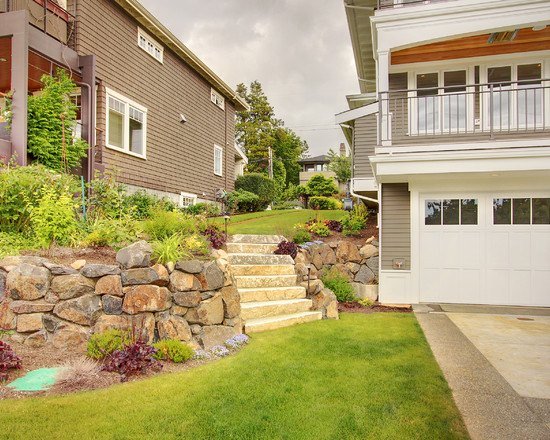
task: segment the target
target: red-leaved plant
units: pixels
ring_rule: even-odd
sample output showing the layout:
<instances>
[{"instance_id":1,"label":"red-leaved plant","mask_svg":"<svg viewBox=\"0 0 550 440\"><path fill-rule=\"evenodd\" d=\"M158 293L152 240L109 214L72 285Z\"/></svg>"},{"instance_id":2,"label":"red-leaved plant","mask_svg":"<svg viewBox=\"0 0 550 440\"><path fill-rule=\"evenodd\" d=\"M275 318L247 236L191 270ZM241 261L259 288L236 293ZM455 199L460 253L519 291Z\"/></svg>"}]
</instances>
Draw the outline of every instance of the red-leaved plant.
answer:
<instances>
[{"instance_id":1,"label":"red-leaved plant","mask_svg":"<svg viewBox=\"0 0 550 440\"><path fill-rule=\"evenodd\" d=\"M6 380L8 376L7 371L11 369L21 369L22 362L20 358L14 352L10 345L0 340L0 382Z\"/></svg>"},{"instance_id":2,"label":"red-leaved plant","mask_svg":"<svg viewBox=\"0 0 550 440\"><path fill-rule=\"evenodd\" d=\"M294 259L296 256L298 251L298 247L296 243L293 242L283 241L278 244L278 248L276 249L274 253L280 255L289 255Z\"/></svg>"},{"instance_id":3,"label":"red-leaved plant","mask_svg":"<svg viewBox=\"0 0 550 440\"><path fill-rule=\"evenodd\" d=\"M227 239L226 234L213 227L208 227L203 234L210 242L213 249L221 249L225 244Z\"/></svg>"},{"instance_id":4,"label":"red-leaved plant","mask_svg":"<svg viewBox=\"0 0 550 440\"><path fill-rule=\"evenodd\" d=\"M157 352L156 349L140 339L126 346L123 349L115 351L108 356L103 366L103 370L110 372L116 372L120 374L123 382L128 380L128 376L145 373L149 369L158 371L162 368L162 364L153 357Z\"/></svg>"}]
</instances>

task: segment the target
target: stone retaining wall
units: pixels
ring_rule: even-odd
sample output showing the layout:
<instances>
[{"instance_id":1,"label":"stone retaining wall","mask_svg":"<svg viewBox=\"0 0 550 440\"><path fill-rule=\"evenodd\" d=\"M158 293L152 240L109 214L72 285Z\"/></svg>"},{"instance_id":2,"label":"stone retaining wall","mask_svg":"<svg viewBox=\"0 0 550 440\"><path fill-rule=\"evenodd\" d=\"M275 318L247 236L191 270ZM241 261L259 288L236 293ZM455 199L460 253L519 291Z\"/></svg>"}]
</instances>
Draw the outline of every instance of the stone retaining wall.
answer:
<instances>
[{"instance_id":1,"label":"stone retaining wall","mask_svg":"<svg viewBox=\"0 0 550 440\"><path fill-rule=\"evenodd\" d=\"M80 260L68 266L61 266L41 257L26 256L8 257L0 260L0 329L15 331L14 337L29 345L37 347L49 343L59 348L83 345L92 333L117 328L140 332L143 338L150 342L159 338L173 338L187 342L196 347L210 348L243 331L240 315L240 298L230 273L224 251L215 251L212 261L181 261L171 267L150 263L152 249L148 243L141 241L117 252L117 265L87 264Z\"/></svg>"}]
</instances>

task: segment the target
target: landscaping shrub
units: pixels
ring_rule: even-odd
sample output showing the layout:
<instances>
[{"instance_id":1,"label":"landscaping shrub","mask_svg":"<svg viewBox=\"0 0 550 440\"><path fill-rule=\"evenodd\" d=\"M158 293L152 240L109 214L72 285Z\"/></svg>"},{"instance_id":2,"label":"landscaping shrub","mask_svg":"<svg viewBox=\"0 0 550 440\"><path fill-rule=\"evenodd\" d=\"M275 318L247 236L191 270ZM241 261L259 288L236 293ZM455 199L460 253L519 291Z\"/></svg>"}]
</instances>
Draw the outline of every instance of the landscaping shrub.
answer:
<instances>
[{"instance_id":1,"label":"landscaping shrub","mask_svg":"<svg viewBox=\"0 0 550 440\"><path fill-rule=\"evenodd\" d=\"M182 248L185 255L194 256L204 256L208 254L210 250L209 245L206 238L200 235L196 234L191 234L193 235L183 236L182 243Z\"/></svg>"},{"instance_id":2,"label":"landscaping shrub","mask_svg":"<svg viewBox=\"0 0 550 440\"><path fill-rule=\"evenodd\" d=\"M329 197L333 195L338 193L338 189L333 179L326 177L320 174L316 174L306 183L307 194L310 196L320 196Z\"/></svg>"},{"instance_id":3,"label":"landscaping shrub","mask_svg":"<svg viewBox=\"0 0 550 440\"><path fill-rule=\"evenodd\" d=\"M21 359L16 355L11 346L4 342L0 340L0 382L5 381L8 376L7 372L11 369L21 369L22 365Z\"/></svg>"},{"instance_id":4,"label":"landscaping shrub","mask_svg":"<svg viewBox=\"0 0 550 440\"><path fill-rule=\"evenodd\" d=\"M238 334L229 339L225 341L225 345L227 348L235 350L240 348L247 344L250 340L250 339L247 335L243 334Z\"/></svg>"},{"instance_id":5,"label":"landscaping shrub","mask_svg":"<svg viewBox=\"0 0 550 440\"><path fill-rule=\"evenodd\" d=\"M357 300L358 301L356 302L365 307L369 307L373 306L374 302L371 299L367 298L364 298Z\"/></svg>"},{"instance_id":6,"label":"landscaping shrub","mask_svg":"<svg viewBox=\"0 0 550 440\"><path fill-rule=\"evenodd\" d=\"M153 346L157 351L154 357L158 360L169 360L175 363L181 363L191 359L194 355L194 350L188 345L178 340L172 339L167 339L156 342Z\"/></svg>"},{"instance_id":7,"label":"landscaping shrub","mask_svg":"<svg viewBox=\"0 0 550 440\"><path fill-rule=\"evenodd\" d=\"M85 247L104 246L111 246L116 249L124 246L136 240L140 232L139 224L130 217L126 216L118 219L97 218L87 223L87 232L80 244Z\"/></svg>"},{"instance_id":8,"label":"landscaping shrub","mask_svg":"<svg viewBox=\"0 0 550 440\"><path fill-rule=\"evenodd\" d=\"M342 208L342 203L339 201L333 198L321 196L314 196L309 198L308 206L310 209L329 210L336 210Z\"/></svg>"},{"instance_id":9,"label":"landscaping shrub","mask_svg":"<svg viewBox=\"0 0 550 440\"><path fill-rule=\"evenodd\" d=\"M325 220L324 222L327 227L328 227L330 231L337 232L342 232L343 229L342 222L337 220Z\"/></svg>"},{"instance_id":10,"label":"landscaping shrub","mask_svg":"<svg viewBox=\"0 0 550 440\"><path fill-rule=\"evenodd\" d=\"M354 207L342 220L343 232L344 235L357 235L366 226L368 217L368 211L363 203L357 203Z\"/></svg>"},{"instance_id":11,"label":"landscaping shrub","mask_svg":"<svg viewBox=\"0 0 550 440\"><path fill-rule=\"evenodd\" d=\"M175 234L161 240L156 240L151 243L153 249L152 258L155 262L162 264L166 264L170 262L176 262L182 259L186 256L182 246L183 237L179 234Z\"/></svg>"},{"instance_id":12,"label":"landscaping shrub","mask_svg":"<svg viewBox=\"0 0 550 440\"><path fill-rule=\"evenodd\" d=\"M215 217L221 215L221 209L219 205L213 203L201 202L187 207L182 209L182 211L190 215L204 215L207 217Z\"/></svg>"},{"instance_id":13,"label":"landscaping shrub","mask_svg":"<svg viewBox=\"0 0 550 440\"><path fill-rule=\"evenodd\" d=\"M122 349L131 342L131 338L129 332L116 329L110 329L100 333L96 333L91 336L87 344L87 356L93 359L98 360L103 359L115 351Z\"/></svg>"},{"instance_id":14,"label":"landscaping shrub","mask_svg":"<svg viewBox=\"0 0 550 440\"><path fill-rule=\"evenodd\" d=\"M93 360L82 357L78 359L70 361L60 367L56 376L56 380L55 387L59 390L64 390L69 391L77 389L90 388L95 388L103 381L100 374L101 372L101 367L99 363Z\"/></svg>"},{"instance_id":15,"label":"landscaping shrub","mask_svg":"<svg viewBox=\"0 0 550 440\"><path fill-rule=\"evenodd\" d=\"M277 203L272 205L272 209L275 210L284 210L295 209L301 207L301 205L299 202L295 202L287 201L288 202L283 202Z\"/></svg>"},{"instance_id":16,"label":"landscaping shrub","mask_svg":"<svg viewBox=\"0 0 550 440\"><path fill-rule=\"evenodd\" d=\"M328 227L324 222L318 221L308 222L307 227L308 231L311 233L321 237L326 237L330 236L330 231Z\"/></svg>"},{"instance_id":17,"label":"landscaping shrub","mask_svg":"<svg viewBox=\"0 0 550 440\"><path fill-rule=\"evenodd\" d=\"M306 228L305 225L299 224L298 224L294 226L295 232L293 238L293 242L297 244L302 244L311 241L311 236L309 232Z\"/></svg>"},{"instance_id":18,"label":"landscaping shrub","mask_svg":"<svg viewBox=\"0 0 550 440\"><path fill-rule=\"evenodd\" d=\"M276 187L275 182L264 174L256 173L251 173L240 176L236 179L235 186L236 190L242 190L250 192L257 195L259 198L259 209L263 210L276 198Z\"/></svg>"},{"instance_id":19,"label":"landscaping shrub","mask_svg":"<svg viewBox=\"0 0 550 440\"><path fill-rule=\"evenodd\" d=\"M161 369L163 365L154 358L156 354L157 350L143 341L139 340L130 344L119 350L115 350L106 359L103 369L109 372L118 372L121 376L121 380L126 381L132 375L141 374L150 369L157 371Z\"/></svg>"},{"instance_id":20,"label":"landscaping shrub","mask_svg":"<svg viewBox=\"0 0 550 440\"><path fill-rule=\"evenodd\" d=\"M104 218L117 219L122 217L126 211L125 202L125 186L117 182L116 178L117 174L117 170L107 170L102 174L97 172L93 179L88 184L91 194L87 202L89 216L95 218Z\"/></svg>"},{"instance_id":21,"label":"landscaping shrub","mask_svg":"<svg viewBox=\"0 0 550 440\"><path fill-rule=\"evenodd\" d=\"M290 255L293 259L295 258L297 254L298 248L297 244L293 242L283 241L279 243L277 248L274 252L275 254L282 255Z\"/></svg>"},{"instance_id":22,"label":"landscaping shrub","mask_svg":"<svg viewBox=\"0 0 550 440\"><path fill-rule=\"evenodd\" d=\"M151 218L148 219L142 222L143 231L151 238L155 240L162 240L178 233L184 234L184 235L193 233L196 229L195 223L192 217L185 216L183 213L175 211L165 211L157 208L153 212Z\"/></svg>"},{"instance_id":23,"label":"landscaping shrub","mask_svg":"<svg viewBox=\"0 0 550 440\"><path fill-rule=\"evenodd\" d=\"M226 244L227 238L226 234L222 232L216 227L214 225L210 225L204 230L203 234L207 239L210 243L211 247L214 249L220 249Z\"/></svg>"},{"instance_id":24,"label":"landscaping shrub","mask_svg":"<svg viewBox=\"0 0 550 440\"><path fill-rule=\"evenodd\" d=\"M224 357L229 355L230 353L228 349L224 346L218 345L213 347L212 347L210 351L212 354L213 355L217 357Z\"/></svg>"},{"instance_id":25,"label":"landscaping shrub","mask_svg":"<svg viewBox=\"0 0 550 440\"><path fill-rule=\"evenodd\" d=\"M226 201L227 205L232 212L237 212L241 213L248 212L255 212L261 210L261 205L259 196L251 192L243 190L237 190L228 194Z\"/></svg>"},{"instance_id":26,"label":"landscaping shrub","mask_svg":"<svg viewBox=\"0 0 550 440\"><path fill-rule=\"evenodd\" d=\"M129 195L123 195L122 202L122 206L123 212L130 213L133 218L140 220L148 219L156 207L157 208L164 202L157 197L144 191L138 191Z\"/></svg>"},{"instance_id":27,"label":"landscaping shrub","mask_svg":"<svg viewBox=\"0 0 550 440\"><path fill-rule=\"evenodd\" d=\"M0 258L11 255L16 255L22 250L28 250L36 248L38 245L35 238L28 234L12 233L0 232Z\"/></svg>"},{"instance_id":28,"label":"landscaping shrub","mask_svg":"<svg viewBox=\"0 0 550 440\"><path fill-rule=\"evenodd\" d=\"M68 244L70 237L76 232L78 225L75 214L75 202L71 194L59 194L54 187L43 187L37 205L30 206L30 219L33 230L39 244L44 247L49 247L53 242L62 245Z\"/></svg>"},{"instance_id":29,"label":"landscaping shrub","mask_svg":"<svg viewBox=\"0 0 550 440\"><path fill-rule=\"evenodd\" d=\"M345 302L354 301L355 297L353 287L350 282L348 278L341 272L337 269L333 267L329 270L324 272L321 277L321 279L326 287L330 289L336 296L339 302Z\"/></svg>"}]
</instances>

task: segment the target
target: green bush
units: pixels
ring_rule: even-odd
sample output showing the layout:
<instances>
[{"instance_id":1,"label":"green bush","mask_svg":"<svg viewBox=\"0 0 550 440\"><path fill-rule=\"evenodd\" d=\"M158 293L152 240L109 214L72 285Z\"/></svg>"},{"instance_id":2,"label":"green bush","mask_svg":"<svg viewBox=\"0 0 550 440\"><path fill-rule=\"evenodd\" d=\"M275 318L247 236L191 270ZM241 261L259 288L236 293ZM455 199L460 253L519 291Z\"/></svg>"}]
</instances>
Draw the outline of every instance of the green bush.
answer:
<instances>
[{"instance_id":1,"label":"green bush","mask_svg":"<svg viewBox=\"0 0 550 440\"><path fill-rule=\"evenodd\" d=\"M117 170L108 170L102 174L97 172L93 179L89 182L88 186L92 193L87 201L89 216L95 218L102 217L116 219L120 218L126 213L125 204L126 190L124 185L117 182L116 178L117 174Z\"/></svg>"},{"instance_id":2,"label":"green bush","mask_svg":"<svg viewBox=\"0 0 550 440\"><path fill-rule=\"evenodd\" d=\"M155 262L162 264L166 264L170 262L176 262L182 259L186 256L182 246L182 236L179 234L175 234L161 240L152 241L153 252L152 257Z\"/></svg>"},{"instance_id":3,"label":"green bush","mask_svg":"<svg viewBox=\"0 0 550 440\"><path fill-rule=\"evenodd\" d=\"M120 350L131 342L131 336L129 332L116 329L110 329L100 333L93 334L90 338L87 344L87 356L96 360L103 359L115 351Z\"/></svg>"},{"instance_id":4,"label":"green bush","mask_svg":"<svg viewBox=\"0 0 550 440\"><path fill-rule=\"evenodd\" d=\"M261 210L260 205L261 207L259 196L251 192L243 190L237 190L228 194L226 202L231 211L240 213L247 212L255 212Z\"/></svg>"},{"instance_id":5,"label":"green bush","mask_svg":"<svg viewBox=\"0 0 550 440\"><path fill-rule=\"evenodd\" d=\"M314 196L309 198L308 206L310 209L329 210L336 210L342 208L342 203L339 201L333 198L321 196Z\"/></svg>"},{"instance_id":6,"label":"green bush","mask_svg":"<svg viewBox=\"0 0 550 440\"><path fill-rule=\"evenodd\" d=\"M338 193L338 189L332 178L325 177L321 174L317 174L312 177L307 183L306 187L308 196L320 196L329 197L333 195Z\"/></svg>"},{"instance_id":7,"label":"green bush","mask_svg":"<svg viewBox=\"0 0 550 440\"><path fill-rule=\"evenodd\" d=\"M41 165L33 165L21 167L11 165L3 166L0 161L0 231L20 233L28 230L30 226L30 207L37 206L44 187L54 188L57 194L73 195L79 191L79 184L75 177L70 175L57 173Z\"/></svg>"},{"instance_id":8,"label":"green bush","mask_svg":"<svg viewBox=\"0 0 550 440\"><path fill-rule=\"evenodd\" d=\"M272 209L275 210L287 210L292 209L301 208L301 204L298 202L294 202L289 201L285 202L281 202L276 204L273 204Z\"/></svg>"},{"instance_id":9,"label":"green bush","mask_svg":"<svg viewBox=\"0 0 550 440\"><path fill-rule=\"evenodd\" d=\"M207 217L215 217L221 215L221 211L220 206L214 203L201 202L182 209L182 211L188 214L193 215L204 215Z\"/></svg>"},{"instance_id":10,"label":"green bush","mask_svg":"<svg viewBox=\"0 0 550 440\"><path fill-rule=\"evenodd\" d=\"M327 237L331 235L331 232L327 225L323 222L319 222L317 221L308 225L308 229L311 233L321 237Z\"/></svg>"},{"instance_id":11,"label":"green bush","mask_svg":"<svg viewBox=\"0 0 550 440\"><path fill-rule=\"evenodd\" d=\"M355 297L353 287L350 282L346 275L345 275L337 269L333 267L329 270L323 273L321 277L322 281L326 287L333 291L337 298L341 302L347 302L354 301Z\"/></svg>"},{"instance_id":12,"label":"green bush","mask_svg":"<svg viewBox=\"0 0 550 440\"><path fill-rule=\"evenodd\" d=\"M196 227L195 223L192 217L187 216L181 212L175 211L165 211L157 208L152 213L150 218L142 222L143 231L153 240L162 240L178 233L184 234L189 234L194 232Z\"/></svg>"},{"instance_id":13,"label":"green bush","mask_svg":"<svg viewBox=\"0 0 550 440\"><path fill-rule=\"evenodd\" d=\"M140 229L138 223L130 217L128 216L119 219L97 218L87 223L87 233L81 241L81 245L85 247L92 246L110 246L116 248L120 248L136 240L140 233Z\"/></svg>"},{"instance_id":14,"label":"green bush","mask_svg":"<svg viewBox=\"0 0 550 440\"><path fill-rule=\"evenodd\" d=\"M153 358L160 360L169 360L175 363L181 363L190 360L194 354L194 350L188 345L178 340L172 339L164 339L152 345L157 351Z\"/></svg>"},{"instance_id":15,"label":"green bush","mask_svg":"<svg viewBox=\"0 0 550 440\"><path fill-rule=\"evenodd\" d=\"M365 205L363 203L359 203L354 206L352 211L348 212L346 216L342 220L343 234L348 236L352 235L356 235L360 233L360 231L364 229L367 223L368 217L368 212Z\"/></svg>"},{"instance_id":16,"label":"green bush","mask_svg":"<svg viewBox=\"0 0 550 440\"><path fill-rule=\"evenodd\" d=\"M311 241L311 235L309 231L307 230L305 225L301 224L298 224L294 226L294 228L295 232L293 238L293 242L297 244L302 244Z\"/></svg>"},{"instance_id":17,"label":"green bush","mask_svg":"<svg viewBox=\"0 0 550 440\"><path fill-rule=\"evenodd\" d=\"M277 192L275 182L264 174L256 173L251 173L238 177L235 183L236 190L242 190L250 192L257 195L259 198L259 206L258 210L264 210L275 198Z\"/></svg>"},{"instance_id":18,"label":"green bush","mask_svg":"<svg viewBox=\"0 0 550 440\"><path fill-rule=\"evenodd\" d=\"M53 243L64 245L69 243L71 237L77 229L78 225L75 214L75 202L72 195L64 194L59 194L54 187L44 187L41 191L41 195L37 205L30 206L30 218L32 227L39 244L44 247L48 247Z\"/></svg>"},{"instance_id":19,"label":"green bush","mask_svg":"<svg viewBox=\"0 0 550 440\"><path fill-rule=\"evenodd\" d=\"M132 194L123 196L122 201L122 208L124 212L131 214L133 218L140 220L148 218L152 215L153 210L158 207L161 202L159 198L142 190L140 190Z\"/></svg>"},{"instance_id":20,"label":"green bush","mask_svg":"<svg viewBox=\"0 0 550 440\"><path fill-rule=\"evenodd\" d=\"M35 238L29 234L12 233L0 232L0 258L11 255L16 255L22 250L26 250L35 249L38 245Z\"/></svg>"}]
</instances>

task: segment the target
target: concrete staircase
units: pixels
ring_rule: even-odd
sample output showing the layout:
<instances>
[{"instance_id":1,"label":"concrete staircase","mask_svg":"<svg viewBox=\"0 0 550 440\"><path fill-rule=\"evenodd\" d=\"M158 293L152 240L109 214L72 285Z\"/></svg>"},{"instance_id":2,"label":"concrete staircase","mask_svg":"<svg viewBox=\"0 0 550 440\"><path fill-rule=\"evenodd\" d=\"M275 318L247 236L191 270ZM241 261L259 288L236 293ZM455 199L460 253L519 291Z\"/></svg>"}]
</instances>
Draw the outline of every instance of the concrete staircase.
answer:
<instances>
[{"instance_id":1,"label":"concrete staircase","mask_svg":"<svg viewBox=\"0 0 550 440\"><path fill-rule=\"evenodd\" d=\"M272 254L283 237L275 235L235 235L227 245L228 257L241 299L241 316L244 321L246 334L274 329L311 321L322 319L322 313L318 311L312 311L312 301L306 298L306 288L297 285L293 259L287 255L278 255Z\"/></svg>"}]
</instances>

